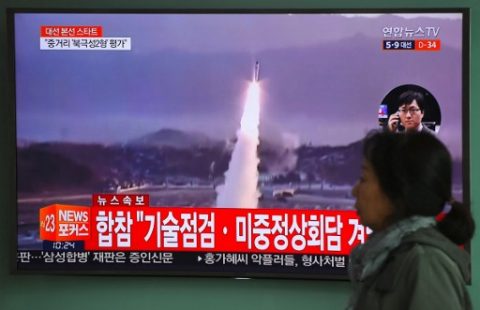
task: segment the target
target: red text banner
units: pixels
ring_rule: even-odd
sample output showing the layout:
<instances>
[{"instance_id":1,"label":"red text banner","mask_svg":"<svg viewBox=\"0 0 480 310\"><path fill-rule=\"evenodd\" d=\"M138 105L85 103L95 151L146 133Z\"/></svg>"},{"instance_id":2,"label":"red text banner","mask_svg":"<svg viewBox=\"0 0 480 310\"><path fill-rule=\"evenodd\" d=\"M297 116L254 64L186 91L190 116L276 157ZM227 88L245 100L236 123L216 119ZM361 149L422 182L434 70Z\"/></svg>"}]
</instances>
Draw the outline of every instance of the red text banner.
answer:
<instances>
[{"instance_id":1,"label":"red text banner","mask_svg":"<svg viewBox=\"0 0 480 310\"><path fill-rule=\"evenodd\" d=\"M64 26L52 25L50 26L40 26L40 37L76 37L78 38L83 37L103 37L103 30L101 26Z\"/></svg>"},{"instance_id":2,"label":"red text banner","mask_svg":"<svg viewBox=\"0 0 480 310\"><path fill-rule=\"evenodd\" d=\"M80 239L76 236L59 238L60 229L41 236L45 240L85 240L85 249L91 251L189 251L282 253L329 254L348 255L353 247L365 241L367 236L367 229L359 223L358 217L354 211L333 211L264 209L191 208L169 207L82 207L55 205L58 210L55 216L66 211L72 212L76 208L87 209L89 222L88 239L84 236ZM71 214L72 225L79 225ZM46 217L44 207L40 217ZM64 221L69 219L63 216L64 225L69 224ZM59 221L55 218L51 218L55 222Z\"/></svg>"},{"instance_id":3,"label":"red text banner","mask_svg":"<svg viewBox=\"0 0 480 310\"><path fill-rule=\"evenodd\" d=\"M128 207L132 206L139 207L150 206L149 195L143 194L92 194L92 206L97 207L112 207L123 206Z\"/></svg>"}]
</instances>

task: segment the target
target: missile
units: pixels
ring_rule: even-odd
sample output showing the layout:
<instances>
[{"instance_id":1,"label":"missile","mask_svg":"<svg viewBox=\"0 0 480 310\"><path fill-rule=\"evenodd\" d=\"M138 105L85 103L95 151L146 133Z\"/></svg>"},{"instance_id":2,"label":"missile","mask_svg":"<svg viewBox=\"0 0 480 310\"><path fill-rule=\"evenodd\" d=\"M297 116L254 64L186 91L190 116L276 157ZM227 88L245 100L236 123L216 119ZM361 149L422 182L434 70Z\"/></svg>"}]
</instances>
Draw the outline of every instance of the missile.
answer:
<instances>
[{"instance_id":1,"label":"missile","mask_svg":"<svg viewBox=\"0 0 480 310\"><path fill-rule=\"evenodd\" d=\"M257 82L259 81L259 73L260 65L258 60L257 60L254 67L254 71L253 80Z\"/></svg>"}]
</instances>

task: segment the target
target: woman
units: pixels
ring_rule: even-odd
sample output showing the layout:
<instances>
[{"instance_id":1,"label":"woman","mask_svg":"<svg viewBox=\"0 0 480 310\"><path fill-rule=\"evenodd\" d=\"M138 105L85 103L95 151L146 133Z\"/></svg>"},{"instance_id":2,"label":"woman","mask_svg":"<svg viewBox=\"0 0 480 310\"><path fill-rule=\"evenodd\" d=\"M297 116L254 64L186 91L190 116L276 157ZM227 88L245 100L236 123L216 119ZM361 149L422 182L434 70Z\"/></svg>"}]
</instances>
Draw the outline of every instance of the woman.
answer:
<instances>
[{"instance_id":1,"label":"woman","mask_svg":"<svg viewBox=\"0 0 480 310\"><path fill-rule=\"evenodd\" d=\"M452 160L446 147L434 136L426 133L398 134L383 132L367 136L364 145L364 158L361 177L351 192L356 198L355 206L362 224L371 228L373 232L366 243L355 248L350 255L349 274L355 288L349 302L348 309L450 309L471 309L471 303L465 285L470 279L469 255L459 246L472 238L474 230L474 222L468 207L452 199Z\"/></svg>"}]
</instances>

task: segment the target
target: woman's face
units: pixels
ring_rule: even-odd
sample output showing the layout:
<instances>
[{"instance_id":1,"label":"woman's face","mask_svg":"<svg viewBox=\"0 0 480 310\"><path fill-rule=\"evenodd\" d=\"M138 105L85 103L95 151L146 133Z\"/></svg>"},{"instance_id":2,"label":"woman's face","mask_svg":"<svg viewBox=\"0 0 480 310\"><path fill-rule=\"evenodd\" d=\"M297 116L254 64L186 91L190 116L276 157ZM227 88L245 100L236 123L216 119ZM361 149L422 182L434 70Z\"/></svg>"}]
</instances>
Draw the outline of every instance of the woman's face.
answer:
<instances>
[{"instance_id":1,"label":"woman's face","mask_svg":"<svg viewBox=\"0 0 480 310\"><path fill-rule=\"evenodd\" d=\"M393 205L390 200L381 189L378 179L370 163L366 160L363 160L361 176L355 185L352 190L352 195L357 199L354 206L356 209L361 223L375 231L383 230L385 228L389 225L389 221L394 210Z\"/></svg>"}]
</instances>

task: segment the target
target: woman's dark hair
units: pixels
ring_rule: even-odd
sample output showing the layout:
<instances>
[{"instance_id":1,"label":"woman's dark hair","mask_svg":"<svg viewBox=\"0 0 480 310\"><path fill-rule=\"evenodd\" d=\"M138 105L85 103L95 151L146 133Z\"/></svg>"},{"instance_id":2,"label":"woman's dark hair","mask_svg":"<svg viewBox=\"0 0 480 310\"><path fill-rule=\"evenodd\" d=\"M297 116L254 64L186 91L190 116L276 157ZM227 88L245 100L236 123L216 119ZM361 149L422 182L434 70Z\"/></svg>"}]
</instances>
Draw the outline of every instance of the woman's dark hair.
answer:
<instances>
[{"instance_id":1,"label":"woman's dark hair","mask_svg":"<svg viewBox=\"0 0 480 310\"><path fill-rule=\"evenodd\" d=\"M435 216L441 213L445 205L451 203L452 209L437 225L440 231L455 243L462 244L471 239L474 233L475 225L469 207L459 202L453 201L452 194L452 160L449 152L443 143L430 133L404 133L374 132L365 137L363 153L364 157L372 166L378 178L381 188L394 205L395 209L392 221L415 215L426 216Z\"/></svg>"}]
</instances>

